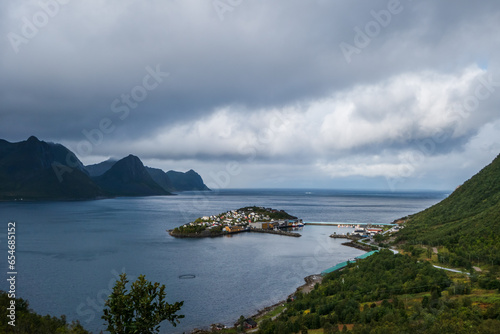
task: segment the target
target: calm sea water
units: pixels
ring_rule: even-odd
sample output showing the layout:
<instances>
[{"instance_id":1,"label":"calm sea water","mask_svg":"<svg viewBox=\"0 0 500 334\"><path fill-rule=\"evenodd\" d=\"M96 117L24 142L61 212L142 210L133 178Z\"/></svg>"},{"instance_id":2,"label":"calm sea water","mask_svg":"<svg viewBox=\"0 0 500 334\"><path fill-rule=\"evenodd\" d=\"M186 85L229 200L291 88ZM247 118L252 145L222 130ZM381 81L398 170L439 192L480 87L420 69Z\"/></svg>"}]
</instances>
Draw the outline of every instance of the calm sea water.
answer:
<instances>
[{"instance_id":1,"label":"calm sea water","mask_svg":"<svg viewBox=\"0 0 500 334\"><path fill-rule=\"evenodd\" d=\"M28 299L33 310L41 314L66 315L69 320L78 320L88 329L97 333L104 328L101 318L103 305L119 273L124 272L132 279L143 273L147 279L165 284L169 301L185 301L181 313L186 317L176 329L165 323L162 327L162 333L179 333L218 322L233 324L240 315L250 316L260 309L284 299L303 283L303 278L363 253L357 249L341 246L342 240L327 238L332 232L348 232L345 228L315 226L304 226L301 238L249 233L220 238L192 240L171 238L165 231L201 216L221 213L227 210L253 205L282 209L309 222L384 223L421 210L443 199L447 194L434 192L415 192L401 193L315 190L223 190L203 193L183 193L178 196L138 198L122 198L80 202L0 203L0 248L4 255L0 270L7 274L7 222L16 221L17 259L17 296ZM7 290L6 280L1 280L0 289ZM194 279L180 279L181 275L195 275Z\"/></svg>"}]
</instances>

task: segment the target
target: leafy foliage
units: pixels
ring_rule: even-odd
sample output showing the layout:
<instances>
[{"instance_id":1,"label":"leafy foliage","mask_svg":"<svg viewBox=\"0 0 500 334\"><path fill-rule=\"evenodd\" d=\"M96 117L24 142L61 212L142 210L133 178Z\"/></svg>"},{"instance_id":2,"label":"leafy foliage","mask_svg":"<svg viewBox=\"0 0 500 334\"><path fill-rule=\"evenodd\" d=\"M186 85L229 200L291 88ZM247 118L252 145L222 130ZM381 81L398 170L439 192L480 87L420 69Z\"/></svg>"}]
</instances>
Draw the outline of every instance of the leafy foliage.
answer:
<instances>
[{"instance_id":1,"label":"leafy foliage","mask_svg":"<svg viewBox=\"0 0 500 334\"><path fill-rule=\"evenodd\" d=\"M443 246L449 251L439 255L439 261L454 266L471 267L474 262L495 265L500 265L500 155L493 162L458 188L446 199L428 209L410 217L406 226L399 234L398 241L403 241L413 244L422 244L432 246Z\"/></svg>"},{"instance_id":2,"label":"leafy foliage","mask_svg":"<svg viewBox=\"0 0 500 334\"><path fill-rule=\"evenodd\" d=\"M266 334L277 333L281 334L300 333L322 328L324 333L335 333L348 330L346 324L351 328L350 333L475 333L496 333L500 324L500 301L487 308L482 308L472 304L471 299L458 295L470 292L466 285L461 289L453 284L444 271L434 268L429 262L419 262L406 255L395 254L385 249L378 253L350 265L342 271L331 273L326 276L321 284L308 294L298 294L293 302L288 303L286 311L274 321L265 320L260 323L258 334ZM449 297L451 290L456 294L454 298Z\"/></svg>"},{"instance_id":3,"label":"leafy foliage","mask_svg":"<svg viewBox=\"0 0 500 334\"><path fill-rule=\"evenodd\" d=\"M181 226L177 227L174 229L174 233L191 234L201 233L202 232L206 230L206 226L200 225L187 225L185 226Z\"/></svg>"},{"instance_id":4,"label":"leafy foliage","mask_svg":"<svg viewBox=\"0 0 500 334\"><path fill-rule=\"evenodd\" d=\"M297 219L297 217L289 214L283 210L274 210L266 208L254 206L250 207L248 207L242 208L236 211L250 211L255 212L255 213L269 216L272 219L278 220L283 219Z\"/></svg>"},{"instance_id":5,"label":"leafy foliage","mask_svg":"<svg viewBox=\"0 0 500 334\"><path fill-rule=\"evenodd\" d=\"M10 305L11 300L6 292L0 291L0 333L9 333L30 334L34 333L41 334L91 334L87 331L77 322L67 323L64 315L59 318L46 315L47 316L42 316L30 310L28 301L20 298L15 298L15 327L8 324L11 320L8 316L10 312L7 309Z\"/></svg>"},{"instance_id":6,"label":"leafy foliage","mask_svg":"<svg viewBox=\"0 0 500 334\"><path fill-rule=\"evenodd\" d=\"M102 317L107 323L107 329L110 333L119 334L150 334L159 332L159 324L163 321L167 319L174 327L184 315L177 315L176 312L180 310L184 302L177 302L173 304L169 304L166 300L165 286L158 283L152 283L146 280L144 275L140 275L138 279L131 285L130 292L127 292L127 283L126 274L121 274L113 289L114 290L105 304L104 314Z\"/></svg>"}]
</instances>

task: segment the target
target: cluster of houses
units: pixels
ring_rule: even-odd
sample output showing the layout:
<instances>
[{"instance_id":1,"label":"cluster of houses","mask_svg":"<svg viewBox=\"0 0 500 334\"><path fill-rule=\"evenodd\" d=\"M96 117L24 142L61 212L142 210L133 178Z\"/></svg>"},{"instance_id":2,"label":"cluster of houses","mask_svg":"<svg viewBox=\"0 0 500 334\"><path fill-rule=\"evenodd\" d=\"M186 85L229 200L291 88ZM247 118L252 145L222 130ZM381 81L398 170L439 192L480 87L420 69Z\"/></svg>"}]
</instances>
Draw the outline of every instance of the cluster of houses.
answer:
<instances>
[{"instance_id":1,"label":"cluster of houses","mask_svg":"<svg viewBox=\"0 0 500 334\"><path fill-rule=\"evenodd\" d=\"M381 228L370 228L360 227L360 225L357 225L355 228L354 232L351 233L351 235L356 235L364 238L368 237L372 237L375 236L375 235L383 232L383 229Z\"/></svg>"},{"instance_id":2,"label":"cluster of houses","mask_svg":"<svg viewBox=\"0 0 500 334\"><path fill-rule=\"evenodd\" d=\"M302 227L304 225L301 219L283 219L277 220L270 218L268 214L254 212L250 207L245 210L232 210L218 215L204 216L188 224L184 225L184 227L200 225L205 227L207 229L222 228L223 231L234 233L250 229L260 229L269 230L290 227ZM278 211L272 209L260 208L267 212L272 213Z\"/></svg>"},{"instance_id":3,"label":"cluster of houses","mask_svg":"<svg viewBox=\"0 0 500 334\"><path fill-rule=\"evenodd\" d=\"M378 227L360 227L360 225L356 225L354 231L350 234L352 235L356 235L363 238L372 237L383 232L383 229ZM404 226L394 226L387 232L393 231L397 231L401 230Z\"/></svg>"},{"instance_id":4,"label":"cluster of houses","mask_svg":"<svg viewBox=\"0 0 500 334\"><path fill-rule=\"evenodd\" d=\"M257 327L258 325L256 321L251 318L247 318L242 321L242 323L238 322L234 324L234 327L237 328L241 325L244 329L253 329ZM217 323L218 324L214 324L211 326L212 331L219 331L223 330L227 328L228 327L223 324Z\"/></svg>"},{"instance_id":5,"label":"cluster of houses","mask_svg":"<svg viewBox=\"0 0 500 334\"><path fill-rule=\"evenodd\" d=\"M249 223L249 227L251 228L258 229L279 229L284 228L303 227L304 225L301 219L290 219L286 220L282 220L260 221Z\"/></svg>"}]
</instances>

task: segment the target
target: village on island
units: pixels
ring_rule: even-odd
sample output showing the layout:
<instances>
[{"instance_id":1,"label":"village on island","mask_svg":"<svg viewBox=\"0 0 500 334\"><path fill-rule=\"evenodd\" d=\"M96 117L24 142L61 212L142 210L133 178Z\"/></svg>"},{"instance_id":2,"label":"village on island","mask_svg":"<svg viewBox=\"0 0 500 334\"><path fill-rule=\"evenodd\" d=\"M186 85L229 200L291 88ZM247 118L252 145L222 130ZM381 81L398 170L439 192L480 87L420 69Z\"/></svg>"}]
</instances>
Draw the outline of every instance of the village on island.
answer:
<instances>
[{"instance_id":1,"label":"village on island","mask_svg":"<svg viewBox=\"0 0 500 334\"><path fill-rule=\"evenodd\" d=\"M324 223L303 222L303 220L289 214L283 210L278 210L270 208L253 206L249 206L235 210L231 210L217 215L203 216L198 218L192 222L188 223L167 231L171 236L181 238L191 238L214 237L245 232L253 232L277 234L296 237L300 237L302 235L292 231L300 229L305 225L336 226L340 229L344 227L354 229L354 231L343 233L335 233L329 236L332 238L344 238L353 241L357 241L364 238L372 238L377 235L384 233L392 224L375 225L369 224L364 225ZM353 247L369 251L369 246L356 243L344 243L344 245ZM398 229L398 226L393 226L394 230Z\"/></svg>"},{"instance_id":2,"label":"village on island","mask_svg":"<svg viewBox=\"0 0 500 334\"><path fill-rule=\"evenodd\" d=\"M216 215L199 217L194 221L176 228L168 231L173 237L209 237L246 232L255 232L285 235L298 237L301 234L290 232L290 230L301 228L305 225L302 220L283 211L270 208L252 206L229 211Z\"/></svg>"},{"instance_id":3,"label":"village on island","mask_svg":"<svg viewBox=\"0 0 500 334\"><path fill-rule=\"evenodd\" d=\"M292 231L300 229L306 225L331 226L337 227L339 233L335 232L329 238L349 239L343 245L360 249L367 253L337 264L317 274L311 275L304 278L306 283L298 288L296 292L288 296L287 300L294 301L297 292L306 293L310 292L316 284L321 283L325 275L346 268L349 264L366 258L378 252L380 247L384 247L382 241L386 240L388 235L402 228L403 220L382 224L348 224L313 222L303 222L303 220L289 214L283 210L254 206L250 206L235 210L231 210L217 215L203 216L196 219L192 222L182 225L168 232L171 236L179 238L198 238L224 236L245 232L267 233L298 237L302 235ZM258 319L274 309L284 305L285 301L281 301L260 311L256 315L247 318L242 316L238 322L234 324L234 328L240 328L244 330L252 330L258 327ZM228 328L225 324L211 324L211 331L220 331ZM209 332L203 330L195 329L192 333L204 334ZM347 232L341 232L342 228L346 228Z\"/></svg>"}]
</instances>

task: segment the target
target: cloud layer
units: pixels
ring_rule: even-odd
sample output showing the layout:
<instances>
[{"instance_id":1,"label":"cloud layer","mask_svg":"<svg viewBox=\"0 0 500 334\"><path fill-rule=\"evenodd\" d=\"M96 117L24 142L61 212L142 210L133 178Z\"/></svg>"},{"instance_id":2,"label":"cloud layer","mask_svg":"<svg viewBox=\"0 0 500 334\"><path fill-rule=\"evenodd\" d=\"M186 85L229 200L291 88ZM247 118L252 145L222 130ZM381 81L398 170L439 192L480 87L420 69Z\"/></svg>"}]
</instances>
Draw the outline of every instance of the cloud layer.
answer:
<instances>
[{"instance_id":1,"label":"cloud layer","mask_svg":"<svg viewBox=\"0 0 500 334\"><path fill-rule=\"evenodd\" d=\"M325 187L408 188L453 188L499 154L500 58L500 8L496 1L470 2L394 1L273 1L148 1L122 0L77 2L66 0L19 1L8 0L0 4L0 35L4 36L0 45L0 137L13 141L22 140L33 134L45 139L65 143L87 164L109 157L134 153L149 163L168 169L195 168L206 179L226 172L231 178L223 186Z\"/></svg>"}]
</instances>

